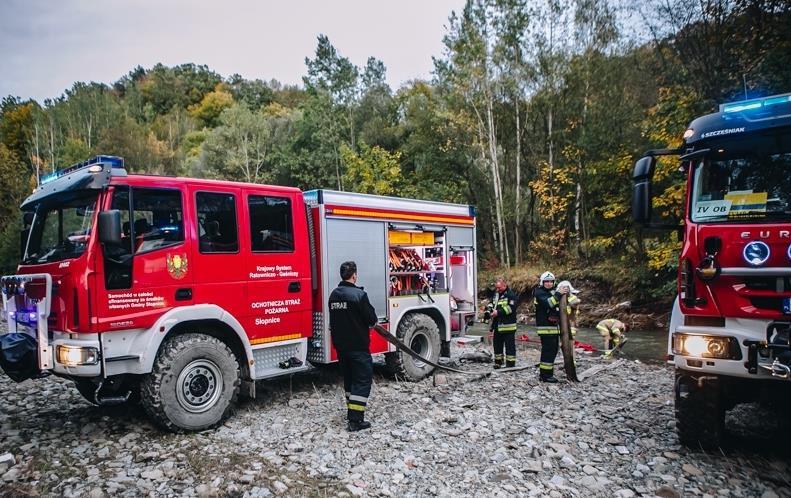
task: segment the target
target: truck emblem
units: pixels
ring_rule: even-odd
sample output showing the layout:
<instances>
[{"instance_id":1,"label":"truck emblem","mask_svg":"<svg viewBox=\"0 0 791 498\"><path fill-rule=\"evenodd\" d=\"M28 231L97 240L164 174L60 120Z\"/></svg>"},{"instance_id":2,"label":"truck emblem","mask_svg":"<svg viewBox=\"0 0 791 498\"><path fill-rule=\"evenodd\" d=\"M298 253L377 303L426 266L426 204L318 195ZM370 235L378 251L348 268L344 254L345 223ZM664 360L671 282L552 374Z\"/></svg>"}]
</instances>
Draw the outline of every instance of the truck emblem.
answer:
<instances>
[{"instance_id":1,"label":"truck emblem","mask_svg":"<svg viewBox=\"0 0 791 498\"><path fill-rule=\"evenodd\" d=\"M166 258L167 268L168 273L175 279L182 279L186 274L188 270L188 262L186 254L181 255L177 254L173 255L168 254Z\"/></svg>"},{"instance_id":2,"label":"truck emblem","mask_svg":"<svg viewBox=\"0 0 791 498\"><path fill-rule=\"evenodd\" d=\"M743 259L749 264L753 266L759 266L764 264L769 258L771 252L769 246L765 243L761 241L752 241L745 246L743 252Z\"/></svg>"}]
</instances>

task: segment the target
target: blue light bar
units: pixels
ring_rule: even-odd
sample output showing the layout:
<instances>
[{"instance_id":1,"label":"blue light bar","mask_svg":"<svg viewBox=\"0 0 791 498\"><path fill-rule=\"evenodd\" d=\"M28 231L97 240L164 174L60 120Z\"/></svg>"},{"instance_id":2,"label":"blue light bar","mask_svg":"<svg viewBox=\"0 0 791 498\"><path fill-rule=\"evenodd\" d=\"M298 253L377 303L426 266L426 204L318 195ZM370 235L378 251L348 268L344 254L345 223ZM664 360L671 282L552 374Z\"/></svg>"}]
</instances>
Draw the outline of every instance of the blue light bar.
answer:
<instances>
[{"instance_id":1,"label":"blue light bar","mask_svg":"<svg viewBox=\"0 0 791 498\"><path fill-rule=\"evenodd\" d=\"M105 155L99 155L80 163L77 163L70 166L42 176L40 178L40 185L43 185L75 171L95 165L107 164L112 168L124 169L124 160L122 157Z\"/></svg>"},{"instance_id":2,"label":"blue light bar","mask_svg":"<svg viewBox=\"0 0 791 498\"><path fill-rule=\"evenodd\" d=\"M777 105L791 103L791 94L782 94L784 95L779 95L762 98L723 104L720 105L720 112L727 114L766 108Z\"/></svg>"}]
</instances>

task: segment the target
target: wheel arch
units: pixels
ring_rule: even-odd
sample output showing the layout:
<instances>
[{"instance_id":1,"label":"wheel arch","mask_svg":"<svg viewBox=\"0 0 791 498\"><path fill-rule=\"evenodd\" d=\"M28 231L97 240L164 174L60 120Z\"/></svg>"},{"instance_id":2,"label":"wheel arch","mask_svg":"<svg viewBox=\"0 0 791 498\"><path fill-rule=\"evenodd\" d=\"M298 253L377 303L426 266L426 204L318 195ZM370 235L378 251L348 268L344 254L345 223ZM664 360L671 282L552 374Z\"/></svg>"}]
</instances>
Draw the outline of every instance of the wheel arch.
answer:
<instances>
[{"instance_id":1,"label":"wheel arch","mask_svg":"<svg viewBox=\"0 0 791 498\"><path fill-rule=\"evenodd\" d=\"M187 333L196 333L210 336L219 340L228 346L237 358L241 369L242 377L246 379L250 377L250 367L248 359L252 357L248 355L245 349L245 345L234 329L228 323L216 318L210 318L208 319L198 319L181 322L176 325L167 333L159 347L168 339L175 336Z\"/></svg>"},{"instance_id":2,"label":"wheel arch","mask_svg":"<svg viewBox=\"0 0 791 498\"><path fill-rule=\"evenodd\" d=\"M392 330L394 334L405 317L411 314L423 314L428 316L436 323L441 335L440 339L443 341L447 340L446 338L448 323L440 310L435 307L428 306L424 307L414 307L404 310L399 317L397 322Z\"/></svg>"}]
</instances>

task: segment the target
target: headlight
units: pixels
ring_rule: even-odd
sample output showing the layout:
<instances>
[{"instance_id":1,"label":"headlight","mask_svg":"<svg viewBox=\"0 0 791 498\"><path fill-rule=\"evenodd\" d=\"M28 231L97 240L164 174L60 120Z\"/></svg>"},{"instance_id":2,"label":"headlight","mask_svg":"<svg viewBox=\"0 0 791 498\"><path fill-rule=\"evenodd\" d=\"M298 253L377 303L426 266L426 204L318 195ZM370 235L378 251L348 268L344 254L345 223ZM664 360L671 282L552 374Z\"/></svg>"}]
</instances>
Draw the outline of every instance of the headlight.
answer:
<instances>
[{"instance_id":1,"label":"headlight","mask_svg":"<svg viewBox=\"0 0 791 498\"><path fill-rule=\"evenodd\" d=\"M735 338L731 337L700 335L695 335L679 333L673 333L673 353L677 355L705 358L732 359L736 360L741 359L741 351Z\"/></svg>"},{"instance_id":2,"label":"headlight","mask_svg":"<svg viewBox=\"0 0 791 498\"><path fill-rule=\"evenodd\" d=\"M64 345L58 345L56 348L56 356L58 363L68 366L73 366L94 365L98 364L98 357L99 357L97 348L89 347L79 347Z\"/></svg>"}]
</instances>

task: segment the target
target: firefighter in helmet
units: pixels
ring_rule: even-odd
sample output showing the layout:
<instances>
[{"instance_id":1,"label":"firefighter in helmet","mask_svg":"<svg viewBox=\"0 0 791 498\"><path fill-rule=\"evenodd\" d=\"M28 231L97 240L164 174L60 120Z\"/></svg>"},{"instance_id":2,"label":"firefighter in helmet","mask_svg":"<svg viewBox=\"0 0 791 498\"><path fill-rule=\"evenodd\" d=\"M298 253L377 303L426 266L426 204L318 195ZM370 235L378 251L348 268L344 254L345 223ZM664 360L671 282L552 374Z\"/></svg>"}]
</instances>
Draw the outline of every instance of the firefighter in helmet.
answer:
<instances>
[{"instance_id":1,"label":"firefighter in helmet","mask_svg":"<svg viewBox=\"0 0 791 498\"><path fill-rule=\"evenodd\" d=\"M491 314L491 322L490 329L493 334L493 344L495 360L494 368L498 369L502 367L504 359L506 368L514 367L516 363L516 354L515 335L517 327L516 318L517 296L509 287L503 277L498 277L495 282L495 294L493 302L494 308ZM502 354L505 348L505 355Z\"/></svg>"},{"instance_id":2,"label":"firefighter in helmet","mask_svg":"<svg viewBox=\"0 0 791 498\"><path fill-rule=\"evenodd\" d=\"M604 319L599 322L596 327L602 336L604 349L606 350L603 357L607 358L611 357L613 351L620 348L626 341L625 335L624 335L628 328L626 324L616 319Z\"/></svg>"},{"instance_id":3,"label":"firefighter in helmet","mask_svg":"<svg viewBox=\"0 0 791 498\"><path fill-rule=\"evenodd\" d=\"M554 362L559 349L559 330L558 326L559 316L558 304L560 294L566 294L570 291L568 287L554 291L555 277L551 272L547 271L540 276L539 286L534 290L534 302L536 309L536 317L537 333L541 341L541 353L539 369L539 379L543 382L554 383L558 382L554 375Z\"/></svg>"},{"instance_id":4,"label":"firefighter in helmet","mask_svg":"<svg viewBox=\"0 0 791 498\"><path fill-rule=\"evenodd\" d=\"M340 273L342 280L329 297L330 327L332 342L338 354L340 368L344 378L344 384L347 406L348 431L357 431L369 428L371 424L363 419L371 389L373 373L369 329L377 323L377 316L363 288L355 285L357 280L357 267L354 261L348 261L341 264Z\"/></svg>"}]
</instances>

